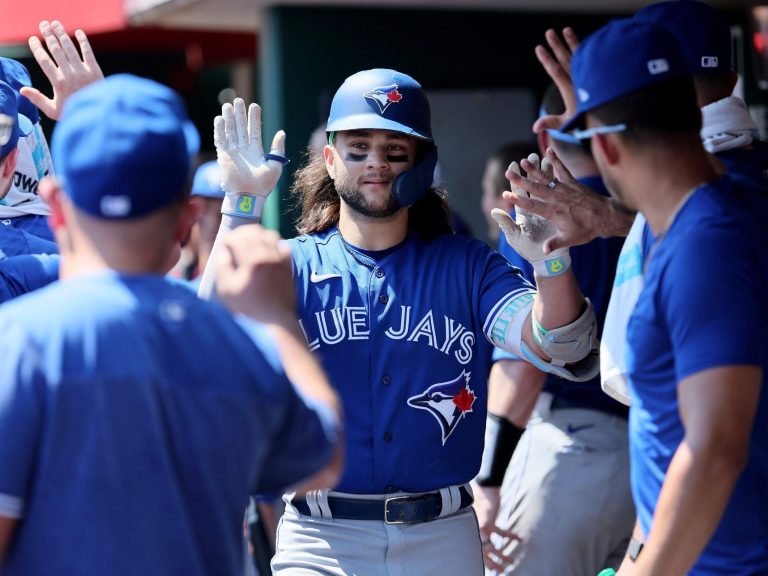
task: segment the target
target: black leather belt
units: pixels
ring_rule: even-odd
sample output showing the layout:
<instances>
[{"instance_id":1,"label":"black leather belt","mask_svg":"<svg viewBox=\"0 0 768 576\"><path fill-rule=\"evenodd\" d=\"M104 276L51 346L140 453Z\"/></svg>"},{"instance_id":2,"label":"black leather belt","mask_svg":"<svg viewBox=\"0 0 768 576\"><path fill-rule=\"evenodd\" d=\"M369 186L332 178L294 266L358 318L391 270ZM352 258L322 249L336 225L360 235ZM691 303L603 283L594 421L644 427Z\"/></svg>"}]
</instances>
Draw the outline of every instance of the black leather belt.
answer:
<instances>
[{"instance_id":1,"label":"black leather belt","mask_svg":"<svg viewBox=\"0 0 768 576\"><path fill-rule=\"evenodd\" d=\"M442 510L442 498L439 491L415 496L394 496L375 500L351 498L329 495L328 504L333 518L359 520L383 521L389 524L406 524L430 521L438 518ZM459 490L461 498L459 510L466 508L473 503L473 498L467 487L461 486ZM294 499L292 503L299 513L306 516L311 516L311 511L305 499Z\"/></svg>"}]
</instances>

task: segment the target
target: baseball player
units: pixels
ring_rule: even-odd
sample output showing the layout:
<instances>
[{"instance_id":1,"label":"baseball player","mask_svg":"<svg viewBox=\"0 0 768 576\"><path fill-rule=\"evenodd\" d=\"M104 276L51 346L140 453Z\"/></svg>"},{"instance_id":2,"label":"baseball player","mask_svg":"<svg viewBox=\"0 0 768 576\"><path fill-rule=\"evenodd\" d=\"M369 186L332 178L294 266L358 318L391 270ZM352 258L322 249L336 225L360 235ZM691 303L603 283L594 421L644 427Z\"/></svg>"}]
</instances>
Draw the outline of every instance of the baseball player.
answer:
<instances>
[{"instance_id":1,"label":"baseball player","mask_svg":"<svg viewBox=\"0 0 768 576\"><path fill-rule=\"evenodd\" d=\"M47 217L50 213L47 206L37 193L39 182L45 175L53 174L52 162L47 142L39 121L39 112L36 106L20 92L22 88L31 86L31 79L28 71L24 65L13 59L0 57L0 80L6 83L15 91L19 112L31 122L31 129L20 137L18 145L19 151L16 167L11 186L7 194L0 202L0 217L4 225L22 229L33 235L53 242L53 236L47 222Z\"/></svg>"},{"instance_id":2,"label":"baseball player","mask_svg":"<svg viewBox=\"0 0 768 576\"><path fill-rule=\"evenodd\" d=\"M594 313L577 288L566 251L543 257L539 241L551 232L546 221L534 219L511 225L513 243L533 262L539 287L538 292L484 242L452 234L446 199L430 187L438 152L432 137L428 102L420 85L408 75L390 69L372 69L349 76L336 92L327 124L328 142L322 153L298 172L293 189L303 203L298 237L290 241L301 326L310 347L318 355L342 398L345 412L347 467L336 489L311 492L301 499L289 493L278 531L273 569L276 574L384 575L393 573L482 575L481 545L468 482L479 469L486 419L486 390L492 344L508 348L542 368L572 379L588 379L596 374ZM260 144L260 108L246 105L239 99L216 119L214 131L224 190L222 231L257 215L274 182L266 175L282 161L282 132L274 138L271 152L265 155Z\"/></svg>"},{"instance_id":3,"label":"baseball player","mask_svg":"<svg viewBox=\"0 0 768 576\"><path fill-rule=\"evenodd\" d=\"M541 372L504 351L496 349L489 384L489 414L503 431L495 444L486 444L476 492L476 506L487 500L490 509L481 521L481 534L501 530L515 535L511 540L493 535L486 550L486 565L494 566L493 558L500 558L499 574L559 574L593 576L605 566L618 567L628 544L635 518L629 482L629 460L627 436L627 408L606 396L601 390L599 376L585 382L571 382ZM579 287L594 305L599 327L603 324L622 238L600 238L570 250ZM574 137L553 129L539 134L539 149L543 153L550 145L580 183L609 196L592 157ZM532 282L533 271L528 263L503 240L498 250ZM565 107L554 84L549 86L542 101L542 113L560 113ZM520 163L524 170L532 167L528 159ZM496 511L492 504L500 498L502 502ZM511 169L520 171L516 161Z\"/></svg>"},{"instance_id":4,"label":"baseball player","mask_svg":"<svg viewBox=\"0 0 768 576\"><path fill-rule=\"evenodd\" d=\"M674 34L681 46L689 72L693 76L697 102L701 109L703 124L700 134L705 147L729 173L750 177L765 185L765 174L768 169L768 144L756 139L757 126L750 116L743 101L732 93L738 78L731 67L732 54L730 29L724 17L707 4L694 0L653 3L638 12L634 18L664 26ZM631 403L626 378L625 336L627 323L643 285L643 263L653 244L653 239L642 215L637 218L613 200L608 201L584 187L565 184L558 189L542 191L538 202L521 195L510 199L515 203L553 221L560 230L557 235L545 243L546 250L585 243L594 238L614 235L627 236L620 258L601 342L601 381L604 391L625 405ZM564 115L543 117L534 126L535 130L561 127L566 118L574 114L577 100L570 77L571 52L578 46L578 39L571 28L563 30L565 45L553 30L547 31L547 40L556 58L542 47L537 47L537 57L558 86L568 107Z\"/></svg>"},{"instance_id":5,"label":"baseball player","mask_svg":"<svg viewBox=\"0 0 768 576\"><path fill-rule=\"evenodd\" d=\"M768 200L763 186L755 180L718 174L700 140L701 117L684 55L674 36L662 26L636 20L615 21L585 40L573 54L573 84L580 97L576 116L563 128L590 142L597 164L614 197L644 215L655 241L646 265L644 286L627 328L628 372L632 402L630 413L630 451L632 488L639 521L637 540L631 543L619 574L764 574L768 569L768 517L761 503L768 474L768 456L766 452L768 399L760 392L766 380L768 304L764 290L766 262L762 249L768 225ZM528 191L545 189L522 178L512 178ZM719 306L738 294L739 306Z\"/></svg>"},{"instance_id":6,"label":"baseball player","mask_svg":"<svg viewBox=\"0 0 768 576\"><path fill-rule=\"evenodd\" d=\"M12 87L0 80L0 149L0 202L8 194L13 185L21 146L19 144L25 137L33 131L33 127L29 119L18 111L16 95ZM55 243L34 235L22 228L17 228L11 225L10 220L4 219L0 228L0 258L30 253L51 254L57 253L58 249Z\"/></svg>"},{"instance_id":7,"label":"baseball player","mask_svg":"<svg viewBox=\"0 0 768 576\"><path fill-rule=\"evenodd\" d=\"M204 301L164 277L168 262L189 227L193 214L186 197L190 160L186 112L178 95L158 83L128 75L117 75L79 90L67 102L51 142L58 177L41 182L41 191L51 207L56 236L62 247L61 281L15 300L0 309L0 437L13 440L0 443L0 567L4 576L56 574L101 575L171 574L202 575L238 574L243 572L242 516L250 493L273 492L308 478L308 489L332 485L340 471L337 399L296 324L289 252L273 233L247 226L225 239L218 277L220 297L231 307L261 322L236 321L224 307Z\"/></svg>"}]
</instances>

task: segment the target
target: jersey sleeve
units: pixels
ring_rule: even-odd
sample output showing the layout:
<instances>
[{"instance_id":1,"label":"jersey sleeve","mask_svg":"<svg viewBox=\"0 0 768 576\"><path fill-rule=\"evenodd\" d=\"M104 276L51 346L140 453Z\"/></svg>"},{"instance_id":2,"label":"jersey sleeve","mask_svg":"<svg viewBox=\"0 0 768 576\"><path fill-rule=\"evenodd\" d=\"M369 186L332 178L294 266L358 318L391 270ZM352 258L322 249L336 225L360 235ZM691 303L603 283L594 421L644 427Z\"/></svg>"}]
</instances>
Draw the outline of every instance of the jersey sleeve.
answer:
<instances>
[{"instance_id":1,"label":"jersey sleeve","mask_svg":"<svg viewBox=\"0 0 768 576\"><path fill-rule=\"evenodd\" d=\"M762 352L766 335L766 307L765 284L757 279L765 276L766 264L764 257L759 256L761 248L755 247L747 232L724 224L701 231L688 245L675 247L675 258L684 259L684 264L670 267L663 281L664 290L660 291L657 305L663 308L665 320L668 324L675 356L675 368L678 381L697 372L720 366L738 364L763 365Z\"/></svg>"},{"instance_id":2,"label":"jersey sleeve","mask_svg":"<svg viewBox=\"0 0 768 576\"><path fill-rule=\"evenodd\" d=\"M237 321L261 352L263 357L274 371L274 376L281 380L280 384L288 391L283 418L271 442L262 472L257 484L253 489L253 494L271 497L276 497L282 489L298 482L323 468L331 460L338 437L339 423L334 413L325 405L302 396L288 379L280 362L278 351L271 342L265 328L260 324L244 316L238 316Z\"/></svg>"},{"instance_id":3,"label":"jersey sleeve","mask_svg":"<svg viewBox=\"0 0 768 576\"><path fill-rule=\"evenodd\" d=\"M0 304L28 292L35 290L53 282L58 279L60 259L58 255L32 254L11 257L0 261Z\"/></svg>"},{"instance_id":4,"label":"jersey sleeve","mask_svg":"<svg viewBox=\"0 0 768 576\"><path fill-rule=\"evenodd\" d=\"M38 350L25 336L22 330L0 318L0 347L3 351L3 359L0 365L0 449L0 517L23 518L25 500L33 471L43 408L44 382Z\"/></svg>"}]
</instances>

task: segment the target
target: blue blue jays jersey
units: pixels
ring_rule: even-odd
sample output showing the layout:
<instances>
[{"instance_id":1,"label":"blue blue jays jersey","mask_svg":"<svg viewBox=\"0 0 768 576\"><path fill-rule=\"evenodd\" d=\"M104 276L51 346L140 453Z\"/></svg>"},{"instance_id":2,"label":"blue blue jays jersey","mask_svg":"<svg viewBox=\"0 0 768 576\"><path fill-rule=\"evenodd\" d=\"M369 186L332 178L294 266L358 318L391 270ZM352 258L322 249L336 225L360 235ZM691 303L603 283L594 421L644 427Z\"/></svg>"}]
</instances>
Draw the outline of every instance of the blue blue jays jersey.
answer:
<instances>
[{"instance_id":1,"label":"blue blue jays jersey","mask_svg":"<svg viewBox=\"0 0 768 576\"><path fill-rule=\"evenodd\" d=\"M623 238L598 238L588 243L570 248L573 270L582 293L592 301L600 331L603 326L613 284L616 267L623 243ZM628 412L627 408L606 395L600 387L600 375L586 382L576 382L568 381L548 373L544 389L567 401L569 405L598 410L626 417ZM502 233L499 242L499 252L513 265L519 267L530 282L535 282L532 266L511 247ZM581 183L606 196L609 194L600 176L579 179ZM494 350L494 360L518 358L502 350Z\"/></svg>"},{"instance_id":2,"label":"blue blue jays jersey","mask_svg":"<svg viewBox=\"0 0 768 576\"><path fill-rule=\"evenodd\" d=\"M55 283L0 307L0 439L0 515L21 519L4 565L2 575L75 574L83 576L157 574L211 575L243 573L242 518L250 493L277 491L321 469L333 454L333 439L324 416L300 397L277 366L276 355L262 327L250 326L247 334L221 306L198 299L194 293L154 276L127 276L105 273Z\"/></svg>"},{"instance_id":3,"label":"blue blue jays jersey","mask_svg":"<svg viewBox=\"0 0 768 576\"><path fill-rule=\"evenodd\" d=\"M7 223L15 228L23 230L32 235L51 242L55 241L53 234L48 224L48 217L41 215L34 215L30 214L6 219L2 223Z\"/></svg>"},{"instance_id":4,"label":"blue blue jays jersey","mask_svg":"<svg viewBox=\"0 0 768 576\"><path fill-rule=\"evenodd\" d=\"M58 278L59 270L59 255L35 254L31 255L17 256L0 260L0 303L4 302L52 283Z\"/></svg>"},{"instance_id":5,"label":"blue blue jays jersey","mask_svg":"<svg viewBox=\"0 0 768 576\"><path fill-rule=\"evenodd\" d=\"M56 243L34 235L21 228L17 228L12 225L13 218L0 221L0 258L20 255L25 254L58 254L58 249Z\"/></svg>"},{"instance_id":6,"label":"blue blue jays jersey","mask_svg":"<svg viewBox=\"0 0 768 576\"><path fill-rule=\"evenodd\" d=\"M290 239L297 290L300 321L310 347L317 353L342 399L345 413L346 469L337 490L354 493L422 492L469 481L479 470L485 426L488 376L492 346L488 338L492 320L500 309L520 294L534 290L506 261L480 241L462 236L442 236L427 243L410 234L402 243L375 258L346 244L336 228L327 232Z\"/></svg>"},{"instance_id":7,"label":"blue blue jays jersey","mask_svg":"<svg viewBox=\"0 0 768 576\"><path fill-rule=\"evenodd\" d=\"M768 574L768 507L763 505L768 477L768 397L765 393L768 377L768 298L765 291L768 262L764 249L767 238L765 207L753 192L735 186L729 176L697 189L683 206L663 238L656 245L647 264L644 286L628 325L628 364L632 401L630 413L630 441L632 490L644 535L649 533L664 477L685 432L678 406L678 383L687 377L708 369L730 365L749 365L763 367L763 387L750 440L749 460L739 479L716 531L689 575Z\"/></svg>"}]
</instances>

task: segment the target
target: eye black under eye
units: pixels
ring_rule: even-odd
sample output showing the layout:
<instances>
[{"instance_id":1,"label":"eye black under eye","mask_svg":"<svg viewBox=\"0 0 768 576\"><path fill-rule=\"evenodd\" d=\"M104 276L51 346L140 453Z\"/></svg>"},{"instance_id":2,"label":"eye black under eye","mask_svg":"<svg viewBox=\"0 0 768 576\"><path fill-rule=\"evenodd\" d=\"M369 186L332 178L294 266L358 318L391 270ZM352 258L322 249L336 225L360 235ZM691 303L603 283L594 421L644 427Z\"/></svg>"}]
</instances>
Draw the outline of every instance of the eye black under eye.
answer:
<instances>
[{"instance_id":1,"label":"eye black under eye","mask_svg":"<svg viewBox=\"0 0 768 576\"><path fill-rule=\"evenodd\" d=\"M363 161L367 158L368 154L356 154L349 152L348 152L346 156L346 159L350 161L358 162Z\"/></svg>"},{"instance_id":2,"label":"eye black under eye","mask_svg":"<svg viewBox=\"0 0 768 576\"><path fill-rule=\"evenodd\" d=\"M408 159L407 155L396 155L388 154L386 157L388 161L394 163L399 163L406 162L409 160Z\"/></svg>"}]
</instances>

